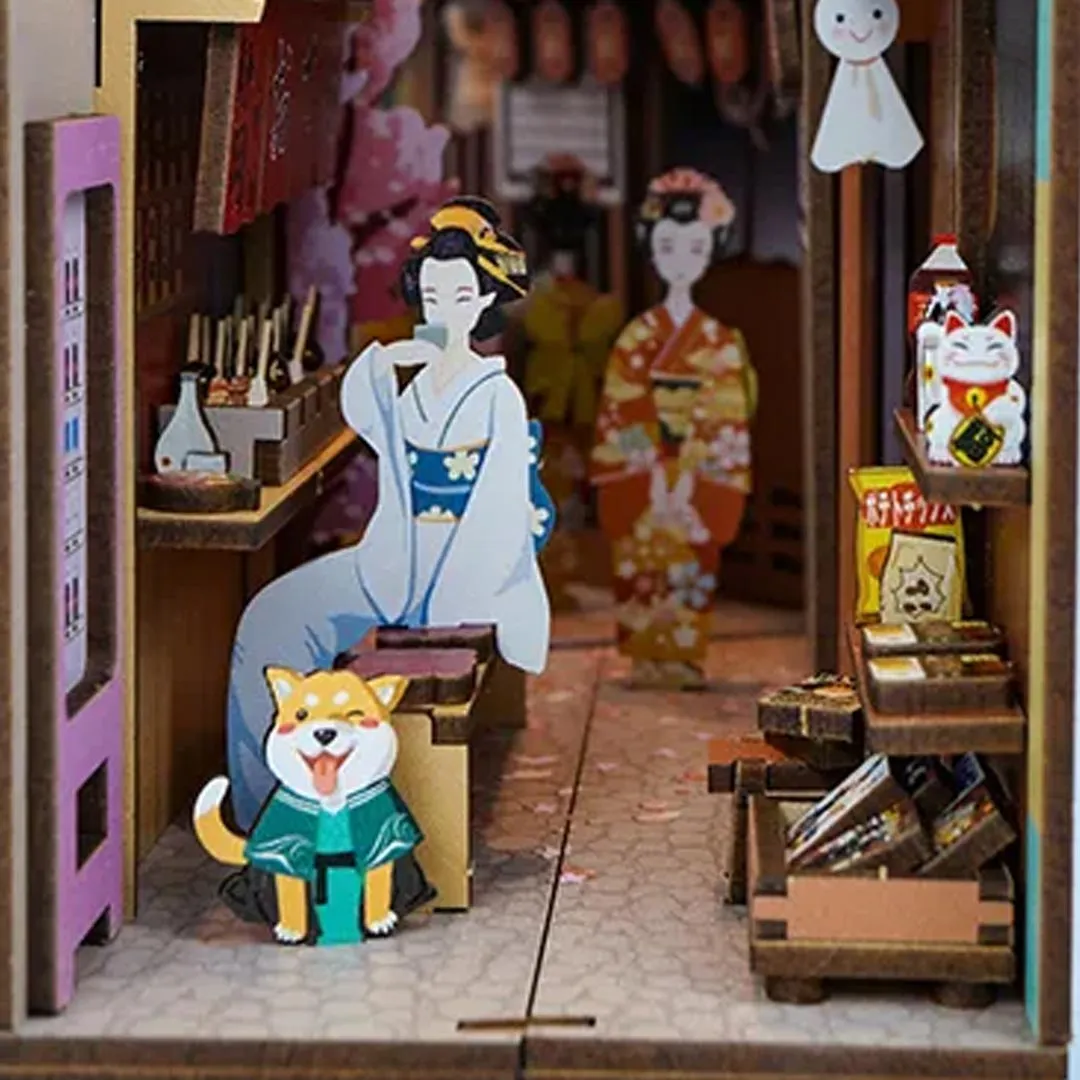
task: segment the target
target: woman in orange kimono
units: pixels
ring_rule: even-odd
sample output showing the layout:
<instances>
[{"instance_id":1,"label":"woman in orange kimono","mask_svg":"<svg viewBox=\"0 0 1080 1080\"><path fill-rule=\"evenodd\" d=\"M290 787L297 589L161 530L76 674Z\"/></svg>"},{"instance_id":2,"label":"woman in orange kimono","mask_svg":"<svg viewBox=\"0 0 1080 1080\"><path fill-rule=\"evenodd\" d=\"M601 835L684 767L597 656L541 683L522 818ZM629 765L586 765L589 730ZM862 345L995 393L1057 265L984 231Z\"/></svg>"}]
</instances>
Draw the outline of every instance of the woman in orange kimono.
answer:
<instances>
[{"instance_id":1,"label":"woman in orange kimono","mask_svg":"<svg viewBox=\"0 0 1080 1080\"><path fill-rule=\"evenodd\" d=\"M633 320L622 332L608 362L589 474L598 491L599 519L612 547L620 651L633 659L635 683L692 689L704 685L703 669L721 550L736 537L751 484L750 425L756 406L756 379L742 335L702 312L692 301L692 289L722 250L736 212L718 183L692 170L677 169L653 181L637 221L637 233L667 291L664 302Z\"/></svg>"}]
</instances>

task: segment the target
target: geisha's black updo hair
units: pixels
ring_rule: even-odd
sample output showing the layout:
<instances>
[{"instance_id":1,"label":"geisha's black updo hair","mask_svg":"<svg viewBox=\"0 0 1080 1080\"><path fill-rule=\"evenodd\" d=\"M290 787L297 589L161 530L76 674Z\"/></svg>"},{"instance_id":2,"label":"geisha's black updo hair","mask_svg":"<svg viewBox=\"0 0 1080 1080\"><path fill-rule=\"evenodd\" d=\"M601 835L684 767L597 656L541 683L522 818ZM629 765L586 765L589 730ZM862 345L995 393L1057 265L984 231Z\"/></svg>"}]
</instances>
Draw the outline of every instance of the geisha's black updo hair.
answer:
<instances>
[{"instance_id":1,"label":"geisha's black updo hair","mask_svg":"<svg viewBox=\"0 0 1080 1080\"><path fill-rule=\"evenodd\" d=\"M421 309L420 270L425 259L450 260L464 258L469 261L477 275L481 295L495 294L495 301L481 316L472 334L477 341L487 340L501 332L504 322L503 306L527 296L530 279L524 248L500 229L501 219L495 207L481 198L462 196L449 200L432 217L430 234L414 238L412 253L403 266L400 281L402 298L412 308Z\"/></svg>"},{"instance_id":2,"label":"geisha's black updo hair","mask_svg":"<svg viewBox=\"0 0 1080 1080\"><path fill-rule=\"evenodd\" d=\"M653 230L661 220L670 219L683 225L702 220L712 227L713 244L712 261L720 258L728 247L736 210L727 195L716 181L696 170L679 168L669 172L652 181L635 222L635 238L645 251L649 251Z\"/></svg>"}]
</instances>

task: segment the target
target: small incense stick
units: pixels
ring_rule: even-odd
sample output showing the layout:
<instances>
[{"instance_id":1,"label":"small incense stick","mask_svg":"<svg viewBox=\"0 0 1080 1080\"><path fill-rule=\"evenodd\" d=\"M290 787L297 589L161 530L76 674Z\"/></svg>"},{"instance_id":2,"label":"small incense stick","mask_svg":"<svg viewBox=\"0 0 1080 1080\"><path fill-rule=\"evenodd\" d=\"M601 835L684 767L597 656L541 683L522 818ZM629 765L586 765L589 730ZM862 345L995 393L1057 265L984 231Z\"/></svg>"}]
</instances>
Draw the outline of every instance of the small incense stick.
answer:
<instances>
[{"instance_id":1,"label":"small incense stick","mask_svg":"<svg viewBox=\"0 0 1080 1080\"><path fill-rule=\"evenodd\" d=\"M289 363L289 373L291 381L295 383L303 379L304 375L303 359L312 325L317 299L316 289L313 285L309 290L302 313L292 357Z\"/></svg>"},{"instance_id":2,"label":"small incense stick","mask_svg":"<svg viewBox=\"0 0 1080 1080\"><path fill-rule=\"evenodd\" d=\"M267 371L271 347L273 327L270 320L264 320L262 325L256 371L249 388L247 398L247 406L260 408L265 407L269 401L269 392L267 382Z\"/></svg>"},{"instance_id":3,"label":"small incense stick","mask_svg":"<svg viewBox=\"0 0 1080 1080\"><path fill-rule=\"evenodd\" d=\"M187 355L187 362L189 366L195 366L199 364L200 360L200 317L197 313L190 316ZM209 357L206 357L206 361L209 362Z\"/></svg>"}]
</instances>

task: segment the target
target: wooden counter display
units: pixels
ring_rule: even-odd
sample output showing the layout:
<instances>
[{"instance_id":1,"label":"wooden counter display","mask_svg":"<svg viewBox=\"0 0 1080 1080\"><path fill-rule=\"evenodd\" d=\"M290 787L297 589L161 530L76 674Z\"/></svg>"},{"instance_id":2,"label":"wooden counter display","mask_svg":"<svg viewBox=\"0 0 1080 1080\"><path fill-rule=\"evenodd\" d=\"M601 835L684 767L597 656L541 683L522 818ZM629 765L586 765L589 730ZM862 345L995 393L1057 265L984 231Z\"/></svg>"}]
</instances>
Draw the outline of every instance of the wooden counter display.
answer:
<instances>
[{"instance_id":1,"label":"wooden counter display","mask_svg":"<svg viewBox=\"0 0 1080 1080\"><path fill-rule=\"evenodd\" d=\"M946 754L970 751L999 754L1020 754L1024 751L1026 722L1023 711L1017 706L987 710L956 710L945 713L927 713L910 715L883 713L873 707L868 690L866 669L859 630L855 627L848 627L850 652L862 700L867 749L892 754Z\"/></svg>"}]
</instances>

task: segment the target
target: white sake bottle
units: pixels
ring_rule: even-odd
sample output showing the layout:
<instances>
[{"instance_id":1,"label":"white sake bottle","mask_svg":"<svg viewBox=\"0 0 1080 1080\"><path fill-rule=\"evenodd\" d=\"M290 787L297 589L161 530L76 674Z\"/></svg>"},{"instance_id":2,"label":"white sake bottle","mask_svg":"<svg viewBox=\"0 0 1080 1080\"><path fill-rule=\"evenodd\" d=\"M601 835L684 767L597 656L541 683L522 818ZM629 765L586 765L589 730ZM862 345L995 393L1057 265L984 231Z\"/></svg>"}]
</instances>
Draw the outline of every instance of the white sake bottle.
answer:
<instances>
[{"instance_id":1,"label":"white sake bottle","mask_svg":"<svg viewBox=\"0 0 1080 1080\"><path fill-rule=\"evenodd\" d=\"M217 450L215 439L204 418L199 397L199 372L185 371L180 375L180 391L177 405L170 420L162 432L155 447L154 460L157 473L169 473L184 470L189 454L215 454Z\"/></svg>"}]
</instances>

